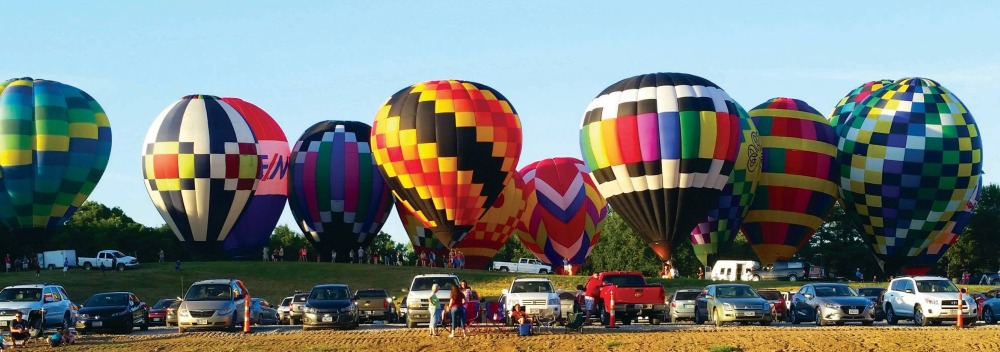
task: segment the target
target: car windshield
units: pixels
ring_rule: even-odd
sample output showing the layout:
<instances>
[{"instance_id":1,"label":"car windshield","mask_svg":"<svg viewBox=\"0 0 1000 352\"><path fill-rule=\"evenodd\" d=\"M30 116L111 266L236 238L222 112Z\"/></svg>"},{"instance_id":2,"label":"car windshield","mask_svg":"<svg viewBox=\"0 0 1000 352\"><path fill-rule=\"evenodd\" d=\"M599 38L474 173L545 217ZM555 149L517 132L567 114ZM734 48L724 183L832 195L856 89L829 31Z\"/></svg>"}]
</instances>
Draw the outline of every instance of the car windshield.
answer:
<instances>
[{"instance_id":1,"label":"car windshield","mask_svg":"<svg viewBox=\"0 0 1000 352\"><path fill-rule=\"evenodd\" d=\"M859 295L868 297L872 297L879 296L884 290L880 288L859 288L858 291Z\"/></svg>"},{"instance_id":2,"label":"car windshield","mask_svg":"<svg viewBox=\"0 0 1000 352\"><path fill-rule=\"evenodd\" d=\"M187 293L184 299L186 301L201 301L224 300L233 300L233 293L229 285L225 284L201 284L192 286Z\"/></svg>"},{"instance_id":3,"label":"car windshield","mask_svg":"<svg viewBox=\"0 0 1000 352\"><path fill-rule=\"evenodd\" d=\"M949 280L918 280L917 283L917 290L920 292L958 292L958 288Z\"/></svg>"},{"instance_id":4,"label":"car windshield","mask_svg":"<svg viewBox=\"0 0 1000 352\"><path fill-rule=\"evenodd\" d=\"M122 253L117 251L113 252L112 251L112 255L117 258L122 258L126 256Z\"/></svg>"},{"instance_id":5,"label":"car windshield","mask_svg":"<svg viewBox=\"0 0 1000 352\"><path fill-rule=\"evenodd\" d=\"M721 298L755 298L759 297L755 291L748 286L719 286L716 290L717 292L716 297Z\"/></svg>"},{"instance_id":6,"label":"car windshield","mask_svg":"<svg viewBox=\"0 0 1000 352\"><path fill-rule=\"evenodd\" d=\"M122 306L128 305L129 299L127 294L115 293L117 294L97 294L88 299L84 306L85 307L99 307Z\"/></svg>"},{"instance_id":7,"label":"car windshield","mask_svg":"<svg viewBox=\"0 0 1000 352\"><path fill-rule=\"evenodd\" d=\"M605 285L612 284L617 286L630 287L638 287L645 286L645 281L641 275L607 275L603 277L603 282Z\"/></svg>"},{"instance_id":8,"label":"car windshield","mask_svg":"<svg viewBox=\"0 0 1000 352\"><path fill-rule=\"evenodd\" d=\"M514 282L511 289L510 293L549 293L554 292L550 282L546 281L524 281L520 282Z\"/></svg>"},{"instance_id":9,"label":"car windshield","mask_svg":"<svg viewBox=\"0 0 1000 352\"><path fill-rule=\"evenodd\" d=\"M760 290L762 291L757 291L760 296L761 297L767 300L778 300L782 298L780 292L776 291Z\"/></svg>"},{"instance_id":10,"label":"car windshield","mask_svg":"<svg viewBox=\"0 0 1000 352\"><path fill-rule=\"evenodd\" d=\"M280 306L281 306L285 307L290 305L292 300L293 299L289 297L282 300Z\"/></svg>"},{"instance_id":11,"label":"car windshield","mask_svg":"<svg viewBox=\"0 0 1000 352\"><path fill-rule=\"evenodd\" d=\"M680 292L676 292L675 298L673 299L678 300L695 300L699 293L698 291L682 291Z\"/></svg>"},{"instance_id":12,"label":"car windshield","mask_svg":"<svg viewBox=\"0 0 1000 352\"><path fill-rule=\"evenodd\" d=\"M362 291L358 291L356 295L360 298L364 299L365 298L384 298L388 297L387 291L382 290L364 290Z\"/></svg>"},{"instance_id":13,"label":"car windshield","mask_svg":"<svg viewBox=\"0 0 1000 352\"><path fill-rule=\"evenodd\" d=\"M457 286L459 283L457 277L422 277L418 278L415 278L411 286L411 291L430 291L433 284L438 284L439 288L439 292L449 291L452 286Z\"/></svg>"},{"instance_id":14,"label":"car windshield","mask_svg":"<svg viewBox=\"0 0 1000 352\"><path fill-rule=\"evenodd\" d=\"M850 287L846 285L822 285L820 286L814 286L815 292L817 297L843 297L858 296L858 294Z\"/></svg>"},{"instance_id":15,"label":"car windshield","mask_svg":"<svg viewBox=\"0 0 1000 352\"><path fill-rule=\"evenodd\" d=\"M310 300L346 300L351 298L350 293L346 287L317 287L312 290L308 298Z\"/></svg>"},{"instance_id":16,"label":"car windshield","mask_svg":"<svg viewBox=\"0 0 1000 352\"><path fill-rule=\"evenodd\" d=\"M9 301L25 302L40 301L42 298L42 289L38 288L7 288L0 291L0 301Z\"/></svg>"},{"instance_id":17,"label":"car windshield","mask_svg":"<svg viewBox=\"0 0 1000 352\"><path fill-rule=\"evenodd\" d=\"M151 308L154 309L164 309L169 307L175 300L168 299L164 299L159 301Z\"/></svg>"}]
</instances>

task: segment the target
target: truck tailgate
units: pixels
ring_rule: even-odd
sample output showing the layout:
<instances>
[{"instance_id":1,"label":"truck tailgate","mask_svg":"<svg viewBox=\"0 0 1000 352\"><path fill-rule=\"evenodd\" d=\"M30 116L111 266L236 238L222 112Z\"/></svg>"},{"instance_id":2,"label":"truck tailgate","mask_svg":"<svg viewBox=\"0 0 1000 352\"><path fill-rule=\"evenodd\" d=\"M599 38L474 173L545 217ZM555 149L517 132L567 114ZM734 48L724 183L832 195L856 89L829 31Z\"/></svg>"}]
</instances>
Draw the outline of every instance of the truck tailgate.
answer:
<instances>
[{"instance_id":1,"label":"truck tailgate","mask_svg":"<svg viewBox=\"0 0 1000 352\"><path fill-rule=\"evenodd\" d=\"M383 311L385 308L385 298L363 298L357 300L356 304L359 310L366 311Z\"/></svg>"},{"instance_id":2,"label":"truck tailgate","mask_svg":"<svg viewBox=\"0 0 1000 352\"><path fill-rule=\"evenodd\" d=\"M664 304L664 292L662 287L656 286L650 286L646 287L618 287L612 288L614 291L615 304Z\"/></svg>"}]
</instances>

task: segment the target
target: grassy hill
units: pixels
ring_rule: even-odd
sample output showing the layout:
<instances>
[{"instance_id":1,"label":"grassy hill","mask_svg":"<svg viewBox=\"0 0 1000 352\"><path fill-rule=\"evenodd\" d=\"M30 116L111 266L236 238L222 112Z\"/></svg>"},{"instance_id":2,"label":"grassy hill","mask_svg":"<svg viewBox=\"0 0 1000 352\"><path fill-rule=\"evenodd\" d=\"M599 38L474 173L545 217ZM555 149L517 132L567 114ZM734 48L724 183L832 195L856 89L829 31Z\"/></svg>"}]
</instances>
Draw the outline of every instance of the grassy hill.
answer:
<instances>
[{"instance_id":1,"label":"grassy hill","mask_svg":"<svg viewBox=\"0 0 1000 352\"><path fill-rule=\"evenodd\" d=\"M151 304L161 298L181 296L193 282L206 279L225 278L238 278L244 281L253 296L265 298L275 304L295 290L309 290L314 285L324 283L347 283L354 289L363 288L384 288L400 298L414 275L426 273L455 273L484 296L498 296L514 277L539 275L503 273L480 270L465 270L348 264L283 262L193 262L182 264L182 270L174 271L172 263L158 264L143 264L140 269L121 272L108 271L104 274L97 270L72 269L65 277L61 270L43 270L37 279L34 272L20 273L0 273L0 287L24 283L55 283L64 286L73 300L81 304L93 293L112 291L131 291ZM651 282L662 283L669 292L681 288L701 288L710 282L688 279L668 280L650 279ZM571 289L585 282L586 276L563 276L547 275L554 283L557 289ZM750 283L756 287L773 287L785 290L797 290L800 284L783 281ZM974 292L985 291L992 287L982 286L968 286ZM866 282L865 286L885 286L885 283L873 284Z\"/></svg>"}]
</instances>

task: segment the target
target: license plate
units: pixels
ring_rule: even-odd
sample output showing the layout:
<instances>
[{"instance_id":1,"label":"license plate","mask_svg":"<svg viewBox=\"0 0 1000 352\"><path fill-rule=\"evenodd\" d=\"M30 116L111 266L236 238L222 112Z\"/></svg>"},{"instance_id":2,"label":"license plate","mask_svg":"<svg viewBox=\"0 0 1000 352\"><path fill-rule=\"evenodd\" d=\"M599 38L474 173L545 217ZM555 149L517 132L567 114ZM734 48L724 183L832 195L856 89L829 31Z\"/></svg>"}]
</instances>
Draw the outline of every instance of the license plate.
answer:
<instances>
[{"instance_id":1,"label":"license plate","mask_svg":"<svg viewBox=\"0 0 1000 352\"><path fill-rule=\"evenodd\" d=\"M744 312L743 316L755 316L756 314L756 312Z\"/></svg>"},{"instance_id":2,"label":"license plate","mask_svg":"<svg viewBox=\"0 0 1000 352\"><path fill-rule=\"evenodd\" d=\"M685 304L684 307L687 308L694 308L694 305L692 304Z\"/></svg>"},{"instance_id":3,"label":"license plate","mask_svg":"<svg viewBox=\"0 0 1000 352\"><path fill-rule=\"evenodd\" d=\"M200 325L204 325L208 324L208 320L206 319L197 319L196 323Z\"/></svg>"},{"instance_id":4,"label":"license plate","mask_svg":"<svg viewBox=\"0 0 1000 352\"><path fill-rule=\"evenodd\" d=\"M859 310L857 309L849 309L849 314L854 315L860 314Z\"/></svg>"},{"instance_id":5,"label":"license plate","mask_svg":"<svg viewBox=\"0 0 1000 352\"><path fill-rule=\"evenodd\" d=\"M536 314L540 311L539 310L538 308L531 308L530 310L529 308L529 313L532 314Z\"/></svg>"},{"instance_id":6,"label":"license plate","mask_svg":"<svg viewBox=\"0 0 1000 352\"><path fill-rule=\"evenodd\" d=\"M94 321L92 324L93 327L101 327L103 326L103 322L99 321Z\"/></svg>"},{"instance_id":7,"label":"license plate","mask_svg":"<svg viewBox=\"0 0 1000 352\"><path fill-rule=\"evenodd\" d=\"M152 321L157 322L161 321L161 318L153 318Z\"/></svg>"},{"instance_id":8,"label":"license plate","mask_svg":"<svg viewBox=\"0 0 1000 352\"><path fill-rule=\"evenodd\" d=\"M0 326L8 326L9 322L7 321L0 321Z\"/></svg>"},{"instance_id":9,"label":"license plate","mask_svg":"<svg viewBox=\"0 0 1000 352\"><path fill-rule=\"evenodd\" d=\"M955 314L956 315L961 314L959 310L953 310L952 309L951 314Z\"/></svg>"},{"instance_id":10,"label":"license plate","mask_svg":"<svg viewBox=\"0 0 1000 352\"><path fill-rule=\"evenodd\" d=\"M328 316L324 317L322 319L323 322L332 322L333 320L333 318Z\"/></svg>"}]
</instances>

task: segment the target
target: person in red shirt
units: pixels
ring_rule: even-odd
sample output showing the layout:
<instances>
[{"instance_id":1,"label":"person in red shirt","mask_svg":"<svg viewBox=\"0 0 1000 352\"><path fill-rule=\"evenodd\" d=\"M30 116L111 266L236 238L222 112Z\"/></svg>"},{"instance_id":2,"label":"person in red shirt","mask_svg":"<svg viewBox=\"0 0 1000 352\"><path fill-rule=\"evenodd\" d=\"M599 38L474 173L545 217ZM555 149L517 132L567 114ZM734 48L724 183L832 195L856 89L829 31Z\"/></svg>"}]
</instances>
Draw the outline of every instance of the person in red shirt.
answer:
<instances>
[{"instance_id":1,"label":"person in red shirt","mask_svg":"<svg viewBox=\"0 0 1000 352\"><path fill-rule=\"evenodd\" d=\"M597 273L593 273L591 277L587 281L585 292L585 305L584 307L587 313L587 320L589 320L594 309L596 299L600 294L600 286L602 286L602 283L599 279Z\"/></svg>"}]
</instances>

